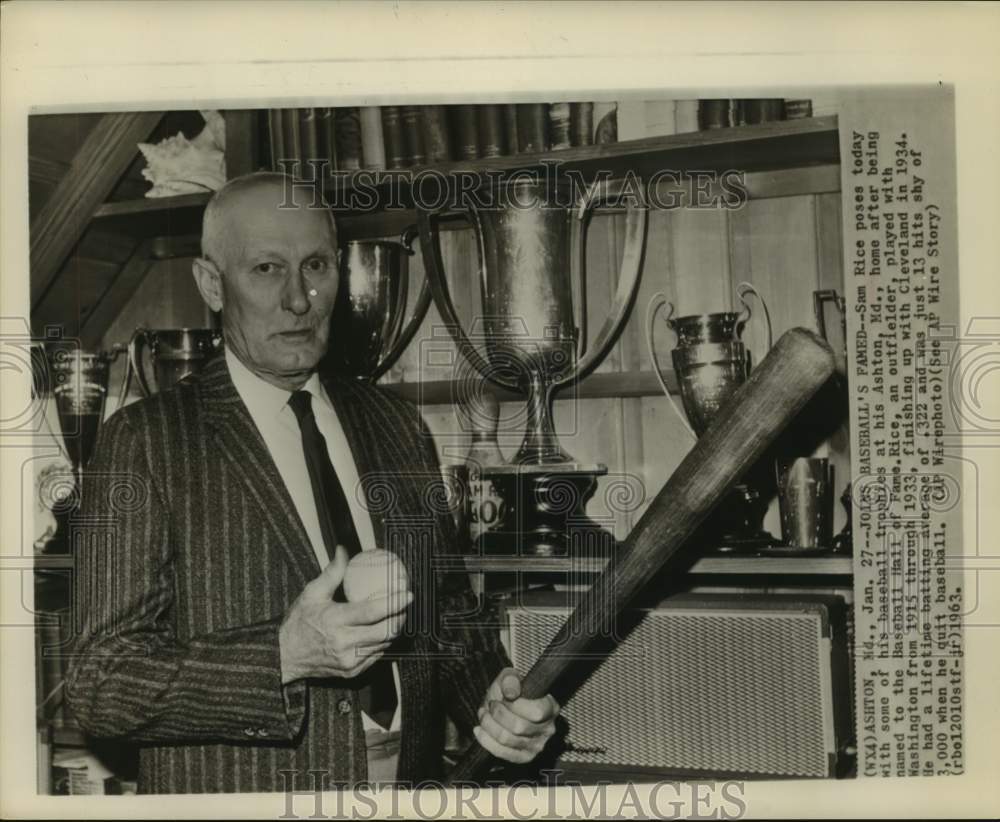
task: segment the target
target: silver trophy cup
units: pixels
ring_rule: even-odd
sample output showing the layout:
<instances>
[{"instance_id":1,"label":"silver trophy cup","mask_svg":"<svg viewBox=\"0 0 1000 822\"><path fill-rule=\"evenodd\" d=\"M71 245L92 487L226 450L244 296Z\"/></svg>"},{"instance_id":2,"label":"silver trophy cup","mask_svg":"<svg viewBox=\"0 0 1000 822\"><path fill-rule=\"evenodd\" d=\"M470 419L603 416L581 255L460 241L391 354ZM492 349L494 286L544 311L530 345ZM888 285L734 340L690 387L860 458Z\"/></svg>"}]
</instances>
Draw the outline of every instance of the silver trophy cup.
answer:
<instances>
[{"instance_id":1,"label":"silver trophy cup","mask_svg":"<svg viewBox=\"0 0 1000 822\"><path fill-rule=\"evenodd\" d=\"M412 339L427 312L431 298L428 283L424 282L411 317L406 321L409 272L408 260L413 255L412 244L416 236L416 226L411 226L402 235L399 242L358 240L341 245L338 294L331 319L331 335L329 349L323 366L338 374L365 380L375 381L389 370Z\"/></svg>"},{"instance_id":2,"label":"silver trophy cup","mask_svg":"<svg viewBox=\"0 0 1000 822\"><path fill-rule=\"evenodd\" d=\"M140 328L134 332L128 346L128 360L119 392L119 406L125 401L133 376L137 380L143 395L147 398L157 391L162 391L199 369L222 345L223 337L221 330L204 328L146 329ZM143 353L148 347L155 380L150 380L145 368Z\"/></svg>"},{"instance_id":3,"label":"silver trophy cup","mask_svg":"<svg viewBox=\"0 0 1000 822\"><path fill-rule=\"evenodd\" d=\"M728 311L672 317L673 308L662 295L657 295L650 304L647 319L647 343L654 368L669 402L683 422L689 425L694 436L699 437L707 430L720 409L749 377L751 369L751 355L740 337L752 314L745 295L754 294L763 306L767 327L768 349L771 345L772 329L766 302L750 283L741 283L737 288L737 296L742 306L739 312ZM754 480L748 478L736 486L720 510L718 539L722 548L758 549L772 545L775 539L763 529L762 522L768 507ZM654 335L656 313L665 305L670 307L665 323L676 334L677 342L671 354L675 377L685 414L678 410L661 374L655 354Z\"/></svg>"}]
</instances>

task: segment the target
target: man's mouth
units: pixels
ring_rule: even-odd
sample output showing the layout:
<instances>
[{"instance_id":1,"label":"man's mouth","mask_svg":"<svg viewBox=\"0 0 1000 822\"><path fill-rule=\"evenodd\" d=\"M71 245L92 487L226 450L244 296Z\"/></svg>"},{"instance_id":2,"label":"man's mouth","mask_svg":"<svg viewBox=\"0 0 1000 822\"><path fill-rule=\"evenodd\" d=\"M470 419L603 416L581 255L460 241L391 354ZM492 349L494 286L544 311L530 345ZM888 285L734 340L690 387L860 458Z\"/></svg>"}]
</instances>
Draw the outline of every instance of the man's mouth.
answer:
<instances>
[{"instance_id":1,"label":"man's mouth","mask_svg":"<svg viewBox=\"0 0 1000 822\"><path fill-rule=\"evenodd\" d=\"M313 329L309 328L304 329L291 330L279 332L278 336L287 341L292 342L300 342L308 340L313 335Z\"/></svg>"}]
</instances>

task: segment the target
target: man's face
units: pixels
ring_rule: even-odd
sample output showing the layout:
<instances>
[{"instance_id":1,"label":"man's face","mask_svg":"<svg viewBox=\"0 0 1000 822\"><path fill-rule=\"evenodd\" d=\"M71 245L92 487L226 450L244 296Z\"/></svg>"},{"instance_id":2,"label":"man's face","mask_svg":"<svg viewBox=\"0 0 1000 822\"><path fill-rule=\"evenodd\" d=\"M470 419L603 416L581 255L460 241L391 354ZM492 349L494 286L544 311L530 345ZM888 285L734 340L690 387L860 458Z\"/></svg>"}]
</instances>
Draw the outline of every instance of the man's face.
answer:
<instances>
[{"instance_id":1,"label":"man's face","mask_svg":"<svg viewBox=\"0 0 1000 822\"><path fill-rule=\"evenodd\" d=\"M325 211L303 207L279 209L283 193L278 185L266 185L242 193L227 207L225 223L224 260L219 261L222 272L222 314L227 346L255 373L270 383L292 389L301 385L326 352L329 334L329 319L336 295L338 282L336 239Z\"/></svg>"}]
</instances>

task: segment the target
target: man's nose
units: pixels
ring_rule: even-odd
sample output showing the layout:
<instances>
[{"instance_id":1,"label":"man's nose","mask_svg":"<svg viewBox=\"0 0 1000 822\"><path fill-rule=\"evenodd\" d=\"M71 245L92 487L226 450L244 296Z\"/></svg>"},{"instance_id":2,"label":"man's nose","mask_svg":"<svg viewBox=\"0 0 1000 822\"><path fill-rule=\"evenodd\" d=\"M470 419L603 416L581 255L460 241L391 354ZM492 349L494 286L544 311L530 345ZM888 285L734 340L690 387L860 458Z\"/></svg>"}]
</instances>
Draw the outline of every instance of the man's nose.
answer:
<instances>
[{"instance_id":1,"label":"man's nose","mask_svg":"<svg viewBox=\"0 0 1000 822\"><path fill-rule=\"evenodd\" d=\"M309 295L309 287L301 272L296 271L291 274L287 280L283 294L282 308L298 315L306 314L311 306Z\"/></svg>"}]
</instances>

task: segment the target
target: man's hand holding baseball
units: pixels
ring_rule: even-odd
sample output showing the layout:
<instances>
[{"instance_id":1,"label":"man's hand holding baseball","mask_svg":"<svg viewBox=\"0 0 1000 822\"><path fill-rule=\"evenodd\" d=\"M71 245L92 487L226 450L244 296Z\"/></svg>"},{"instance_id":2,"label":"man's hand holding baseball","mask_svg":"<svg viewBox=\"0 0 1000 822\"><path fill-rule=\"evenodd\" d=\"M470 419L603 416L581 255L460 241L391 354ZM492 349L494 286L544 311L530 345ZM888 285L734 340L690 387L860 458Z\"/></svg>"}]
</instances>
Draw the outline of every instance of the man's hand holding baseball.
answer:
<instances>
[{"instance_id":1,"label":"man's hand holding baseball","mask_svg":"<svg viewBox=\"0 0 1000 822\"><path fill-rule=\"evenodd\" d=\"M412 600L412 593L395 592L389 595L355 603L334 602L333 597L343 579L347 563L346 550L338 545L336 556L315 579L308 584L286 613L279 634L283 685L305 677L355 677L376 662L384 653L402 629L405 619L403 612Z\"/></svg>"}]
</instances>

